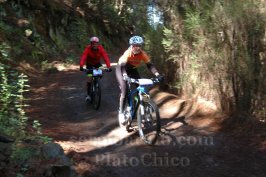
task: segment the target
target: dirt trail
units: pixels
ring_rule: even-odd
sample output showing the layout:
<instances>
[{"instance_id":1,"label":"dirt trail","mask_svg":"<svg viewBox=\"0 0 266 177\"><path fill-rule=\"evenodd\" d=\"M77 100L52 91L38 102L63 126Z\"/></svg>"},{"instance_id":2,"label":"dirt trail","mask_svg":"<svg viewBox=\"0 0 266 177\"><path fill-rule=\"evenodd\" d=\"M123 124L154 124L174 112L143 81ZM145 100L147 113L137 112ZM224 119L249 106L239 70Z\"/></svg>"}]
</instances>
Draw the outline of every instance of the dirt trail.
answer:
<instances>
[{"instance_id":1,"label":"dirt trail","mask_svg":"<svg viewBox=\"0 0 266 177\"><path fill-rule=\"evenodd\" d=\"M154 98L160 107L161 111L163 128L163 133L157 145L152 147L146 145L139 139L138 134L134 132L130 134L122 130L118 127L117 116L119 88L115 79L115 72L105 75L102 80L102 103L100 108L97 112L91 107L87 107L85 103L85 76L79 71L77 66L54 73L40 75L40 77L32 78L30 82L31 88L29 104L32 106L27 111L29 117L39 120L42 125L43 133L51 137L64 148L65 152L73 159L75 167L79 174L85 177L131 177L140 176L167 177L171 176L178 177L265 177L266 173L265 154L257 149L253 149L245 144L246 142L232 138L221 132L217 131L219 127L215 123L216 121L213 113L208 114L214 108L210 106L201 109L191 101L179 99L172 95L155 91L153 92Z\"/></svg>"}]
</instances>

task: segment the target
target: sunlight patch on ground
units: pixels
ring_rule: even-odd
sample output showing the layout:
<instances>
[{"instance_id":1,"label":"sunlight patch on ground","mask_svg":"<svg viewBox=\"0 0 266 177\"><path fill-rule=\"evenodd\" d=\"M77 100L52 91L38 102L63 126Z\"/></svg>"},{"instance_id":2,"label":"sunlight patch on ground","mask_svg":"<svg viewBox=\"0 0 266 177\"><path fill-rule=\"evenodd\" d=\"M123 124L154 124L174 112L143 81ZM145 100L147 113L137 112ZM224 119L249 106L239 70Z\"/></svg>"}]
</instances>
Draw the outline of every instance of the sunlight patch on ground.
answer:
<instances>
[{"instance_id":1,"label":"sunlight patch on ground","mask_svg":"<svg viewBox=\"0 0 266 177\"><path fill-rule=\"evenodd\" d=\"M113 145L120 145L122 140L132 135L125 130L124 130L119 127L117 127L109 133L100 137L93 137L82 140L62 141L56 141L56 143L60 144L63 148L66 153L73 151L81 153L86 152L92 151L97 149L102 148Z\"/></svg>"},{"instance_id":2,"label":"sunlight patch on ground","mask_svg":"<svg viewBox=\"0 0 266 177\"><path fill-rule=\"evenodd\" d=\"M180 100L176 99L177 100L172 100L167 102L160 107L160 116L163 118L174 118L175 115L177 117L182 116L183 107L182 109L182 103L184 103L184 100Z\"/></svg>"},{"instance_id":3,"label":"sunlight patch on ground","mask_svg":"<svg viewBox=\"0 0 266 177\"><path fill-rule=\"evenodd\" d=\"M79 66L70 64L67 64L67 65L63 63L55 63L53 66L59 71L65 71L74 70L78 70L79 68Z\"/></svg>"},{"instance_id":4,"label":"sunlight patch on ground","mask_svg":"<svg viewBox=\"0 0 266 177\"><path fill-rule=\"evenodd\" d=\"M37 88L33 90L34 93L38 93L38 94L42 92L48 92L46 91L54 89L59 86L58 85L57 83L53 83L48 86L45 86L44 88L44 86Z\"/></svg>"},{"instance_id":5,"label":"sunlight patch on ground","mask_svg":"<svg viewBox=\"0 0 266 177\"><path fill-rule=\"evenodd\" d=\"M76 90L78 88L76 87L62 87L61 90Z\"/></svg>"},{"instance_id":6,"label":"sunlight patch on ground","mask_svg":"<svg viewBox=\"0 0 266 177\"><path fill-rule=\"evenodd\" d=\"M214 122L213 118L211 117L203 117L205 118L192 119L194 120L190 122L190 125L200 128L209 127L211 127Z\"/></svg>"},{"instance_id":7,"label":"sunlight patch on ground","mask_svg":"<svg viewBox=\"0 0 266 177\"><path fill-rule=\"evenodd\" d=\"M197 100L197 104L199 105L203 105L204 107L204 109L205 107L207 111L214 112L218 111L218 109L214 102L207 100L203 98L199 97Z\"/></svg>"},{"instance_id":8,"label":"sunlight patch on ground","mask_svg":"<svg viewBox=\"0 0 266 177\"><path fill-rule=\"evenodd\" d=\"M166 129L175 129L179 128L185 124L181 122L172 122L170 123L169 123L163 127L166 127Z\"/></svg>"},{"instance_id":9,"label":"sunlight patch on ground","mask_svg":"<svg viewBox=\"0 0 266 177\"><path fill-rule=\"evenodd\" d=\"M61 63L57 63L56 61L56 63L52 65L59 71L66 71L75 70L79 70L79 66L77 65L69 64ZM116 63L111 63L111 66L114 67L118 64ZM106 64L102 64L104 68L105 66L106 68Z\"/></svg>"}]
</instances>

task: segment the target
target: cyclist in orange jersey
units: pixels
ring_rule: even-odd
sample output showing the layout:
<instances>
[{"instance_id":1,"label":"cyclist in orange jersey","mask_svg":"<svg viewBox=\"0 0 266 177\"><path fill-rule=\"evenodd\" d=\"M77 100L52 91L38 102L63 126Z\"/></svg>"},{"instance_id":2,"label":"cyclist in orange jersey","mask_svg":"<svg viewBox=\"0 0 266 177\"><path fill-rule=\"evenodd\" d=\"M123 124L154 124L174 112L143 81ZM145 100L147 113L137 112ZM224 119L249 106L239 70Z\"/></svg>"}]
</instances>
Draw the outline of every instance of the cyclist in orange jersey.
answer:
<instances>
[{"instance_id":1,"label":"cyclist in orange jersey","mask_svg":"<svg viewBox=\"0 0 266 177\"><path fill-rule=\"evenodd\" d=\"M119 118L121 123L126 122L125 118L122 112L124 108L123 107L126 91L126 82L128 78L140 79L140 76L138 72L137 69L141 64L143 62L144 62L149 70L157 77L161 80L163 79L163 76L159 74L158 70L155 67L151 62L150 58L146 53L146 52L142 50L142 45L144 42L142 37L138 36L134 36L130 38L129 42L130 46L119 59L116 69L116 77L118 81L121 92L119 102Z\"/></svg>"}]
</instances>

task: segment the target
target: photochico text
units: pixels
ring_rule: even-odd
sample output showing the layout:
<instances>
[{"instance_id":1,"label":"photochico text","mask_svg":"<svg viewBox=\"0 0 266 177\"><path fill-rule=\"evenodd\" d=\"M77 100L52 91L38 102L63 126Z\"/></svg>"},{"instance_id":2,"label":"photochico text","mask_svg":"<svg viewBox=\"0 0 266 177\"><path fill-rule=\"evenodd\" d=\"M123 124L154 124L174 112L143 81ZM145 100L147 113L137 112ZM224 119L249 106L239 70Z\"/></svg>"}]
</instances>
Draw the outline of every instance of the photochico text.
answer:
<instances>
[{"instance_id":1,"label":"photochico text","mask_svg":"<svg viewBox=\"0 0 266 177\"><path fill-rule=\"evenodd\" d=\"M129 156L125 154L117 156L109 153L107 154L100 154L96 155L96 163L99 165L109 166L122 167L128 166L130 167L141 166L166 167L175 166L175 167L179 166L180 167L186 167L190 165L190 159L187 157L177 157L173 156L168 153L160 154L155 153L157 152L154 152L150 153L145 153L139 156Z\"/></svg>"}]
</instances>

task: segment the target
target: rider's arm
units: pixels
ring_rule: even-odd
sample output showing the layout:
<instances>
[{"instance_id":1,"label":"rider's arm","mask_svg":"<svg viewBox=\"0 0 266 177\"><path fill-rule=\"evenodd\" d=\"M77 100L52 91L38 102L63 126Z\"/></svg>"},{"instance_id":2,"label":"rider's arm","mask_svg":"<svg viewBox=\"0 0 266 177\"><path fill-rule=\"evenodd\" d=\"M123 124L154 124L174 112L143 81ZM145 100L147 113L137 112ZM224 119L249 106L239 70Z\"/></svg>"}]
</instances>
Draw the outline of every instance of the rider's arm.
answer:
<instances>
[{"instance_id":1,"label":"rider's arm","mask_svg":"<svg viewBox=\"0 0 266 177\"><path fill-rule=\"evenodd\" d=\"M153 63L149 62L146 63L148 69L156 76L160 75L159 74L158 70L156 68Z\"/></svg>"},{"instance_id":2,"label":"rider's arm","mask_svg":"<svg viewBox=\"0 0 266 177\"><path fill-rule=\"evenodd\" d=\"M121 62L120 64L122 76L127 75L126 68L126 62Z\"/></svg>"},{"instance_id":3,"label":"rider's arm","mask_svg":"<svg viewBox=\"0 0 266 177\"><path fill-rule=\"evenodd\" d=\"M89 51L89 49L90 48L86 47L80 59L80 67L84 67L83 66L86 62Z\"/></svg>"},{"instance_id":4,"label":"rider's arm","mask_svg":"<svg viewBox=\"0 0 266 177\"><path fill-rule=\"evenodd\" d=\"M106 64L107 68L110 68L111 67L110 62L110 60L106 52L102 46L99 46L100 51L103 58Z\"/></svg>"},{"instance_id":5,"label":"rider's arm","mask_svg":"<svg viewBox=\"0 0 266 177\"><path fill-rule=\"evenodd\" d=\"M130 55L130 51L128 50L126 50L123 55L119 58L118 65L120 65L122 75L126 75L127 74L126 71L126 66L128 58Z\"/></svg>"},{"instance_id":6,"label":"rider's arm","mask_svg":"<svg viewBox=\"0 0 266 177\"><path fill-rule=\"evenodd\" d=\"M143 60L146 64L147 68L156 76L160 75L159 74L158 70L156 68L152 62L151 63L150 57L145 53L147 52L142 51Z\"/></svg>"}]
</instances>

